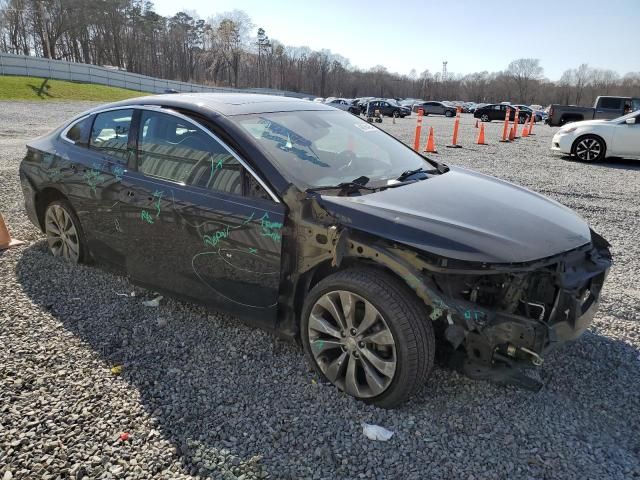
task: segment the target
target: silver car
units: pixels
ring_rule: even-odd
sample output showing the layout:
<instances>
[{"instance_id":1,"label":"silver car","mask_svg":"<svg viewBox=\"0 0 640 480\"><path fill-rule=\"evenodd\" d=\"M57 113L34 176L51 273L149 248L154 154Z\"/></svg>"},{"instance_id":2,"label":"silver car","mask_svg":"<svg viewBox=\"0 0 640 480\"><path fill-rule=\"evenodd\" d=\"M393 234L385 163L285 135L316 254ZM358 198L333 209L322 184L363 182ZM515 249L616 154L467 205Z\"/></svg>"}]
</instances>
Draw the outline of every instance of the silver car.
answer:
<instances>
[{"instance_id":1,"label":"silver car","mask_svg":"<svg viewBox=\"0 0 640 480\"><path fill-rule=\"evenodd\" d=\"M456 107L444 104L443 102L435 101L429 101L419 104L415 104L413 107L413 111L416 112L421 108L423 109L423 114L426 115L432 114L439 115L444 115L448 117L453 117L456 113Z\"/></svg>"}]
</instances>

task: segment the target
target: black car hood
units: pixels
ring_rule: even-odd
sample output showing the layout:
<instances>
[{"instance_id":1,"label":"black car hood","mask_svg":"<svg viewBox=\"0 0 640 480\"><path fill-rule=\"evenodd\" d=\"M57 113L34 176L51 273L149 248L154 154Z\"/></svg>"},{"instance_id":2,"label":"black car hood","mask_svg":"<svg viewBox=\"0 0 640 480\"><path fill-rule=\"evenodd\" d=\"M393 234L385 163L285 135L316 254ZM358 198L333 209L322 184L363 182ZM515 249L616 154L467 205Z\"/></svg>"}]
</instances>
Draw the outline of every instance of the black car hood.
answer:
<instances>
[{"instance_id":1,"label":"black car hood","mask_svg":"<svg viewBox=\"0 0 640 480\"><path fill-rule=\"evenodd\" d=\"M565 252L589 243L591 239L589 227L583 219L566 207L548 198L519 186L476 172L452 166L449 172L408 185L360 196L322 196L319 200L323 207L335 216L343 225L444 257L466 261L496 263L519 263L541 259Z\"/></svg>"}]
</instances>

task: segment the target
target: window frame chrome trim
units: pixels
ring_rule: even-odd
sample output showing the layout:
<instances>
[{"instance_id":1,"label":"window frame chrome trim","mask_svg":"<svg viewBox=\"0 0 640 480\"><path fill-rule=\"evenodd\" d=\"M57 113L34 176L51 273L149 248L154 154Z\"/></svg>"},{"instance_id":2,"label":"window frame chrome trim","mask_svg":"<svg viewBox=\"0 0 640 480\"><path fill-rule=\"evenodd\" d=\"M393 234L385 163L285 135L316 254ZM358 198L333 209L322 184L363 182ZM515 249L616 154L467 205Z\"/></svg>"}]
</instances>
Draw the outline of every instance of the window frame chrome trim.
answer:
<instances>
[{"instance_id":1,"label":"window frame chrome trim","mask_svg":"<svg viewBox=\"0 0 640 480\"><path fill-rule=\"evenodd\" d=\"M134 109L158 112L176 117L193 125L201 130L218 143L242 165L245 169L260 185L269 195L272 200L278 204L282 203L280 199L266 183L245 160L222 140L205 126L193 119L168 107L164 107L160 105L134 105L124 105L92 111L88 114L78 119L69 125L62 133L64 133L79 121L89 116L111 111L127 109ZM64 138L66 141L75 145L70 139ZM185 184L187 187L191 185Z\"/></svg>"}]
</instances>

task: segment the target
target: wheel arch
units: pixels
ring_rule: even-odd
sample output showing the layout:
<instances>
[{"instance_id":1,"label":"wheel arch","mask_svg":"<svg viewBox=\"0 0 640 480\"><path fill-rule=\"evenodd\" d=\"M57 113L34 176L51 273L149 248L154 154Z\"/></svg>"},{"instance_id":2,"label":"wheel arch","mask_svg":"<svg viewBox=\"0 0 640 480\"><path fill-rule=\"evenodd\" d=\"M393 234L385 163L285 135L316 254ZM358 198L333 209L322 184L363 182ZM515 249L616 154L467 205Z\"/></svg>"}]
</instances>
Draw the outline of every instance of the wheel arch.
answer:
<instances>
[{"instance_id":1,"label":"wheel arch","mask_svg":"<svg viewBox=\"0 0 640 480\"><path fill-rule=\"evenodd\" d=\"M336 266L334 259L324 259L299 277L296 286L294 297L294 305L296 318L295 327L295 336L299 338L302 313L305 297L315 285L332 274L348 269L359 267L367 268L380 271L397 280L399 286L417 297L424 306L430 310L442 307L442 302L439 296L426 282L419 268L413 267L407 257L407 252L396 246L388 246L384 248L377 246L369 246L360 241L351 240L349 251ZM393 250L398 250L397 256Z\"/></svg>"},{"instance_id":2,"label":"wheel arch","mask_svg":"<svg viewBox=\"0 0 640 480\"><path fill-rule=\"evenodd\" d=\"M36 193L35 198L36 213L40 229L44 232L44 214L47 206L54 201L59 200L64 200L68 201L68 197L60 190L54 187L46 187Z\"/></svg>"}]
</instances>

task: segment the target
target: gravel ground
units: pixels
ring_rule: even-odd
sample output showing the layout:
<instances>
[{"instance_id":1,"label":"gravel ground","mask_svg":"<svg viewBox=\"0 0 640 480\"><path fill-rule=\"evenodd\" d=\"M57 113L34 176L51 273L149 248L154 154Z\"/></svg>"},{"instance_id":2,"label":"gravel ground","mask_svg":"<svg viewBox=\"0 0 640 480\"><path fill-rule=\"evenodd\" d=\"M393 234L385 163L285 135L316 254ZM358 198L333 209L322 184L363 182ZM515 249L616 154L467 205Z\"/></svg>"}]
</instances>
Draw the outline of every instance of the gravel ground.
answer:
<instances>
[{"instance_id":1,"label":"gravel ground","mask_svg":"<svg viewBox=\"0 0 640 480\"><path fill-rule=\"evenodd\" d=\"M581 339L546 357L544 375L551 379L539 394L468 379L437 366L426 386L403 408L389 412L359 403L329 387L316 383L298 347L194 305L165 299L157 310L140 305L152 293L132 286L127 279L90 267L68 265L47 254L42 234L31 225L24 214L17 173L26 140L44 132L90 105L75 103L0 103L0 207L14 236L28 243L6 252L0 257L0 478L219 478L223 479L374 478L422 479L429 478L493 479L498 478L640 478L640 241L640 163L622 160L587 166L551 156L548 149L554 129L537 125L534 136L508 145L497 143L502 126L495 122L487 125L488 146L472 145L475 131L471 117L464 115L460 133L462 149L445 149L453 125L451 119L428 117L424 123L435 128L439 159L485 172L535 189L575 209L612 243L616 262L604 290L601 309L592 327ZM415 118L384 122L382 128L412 144ZM360 422L382 425L396 433L387 443L365 439ZM116 376L110 368L123 364L122 374ZM116 295L136 291L136 297Z\"/></svg>"}]
</instances>

